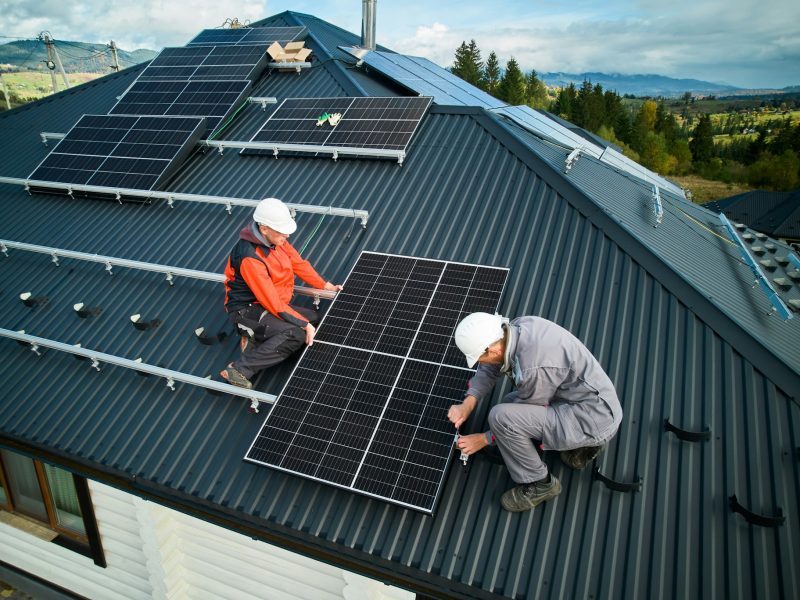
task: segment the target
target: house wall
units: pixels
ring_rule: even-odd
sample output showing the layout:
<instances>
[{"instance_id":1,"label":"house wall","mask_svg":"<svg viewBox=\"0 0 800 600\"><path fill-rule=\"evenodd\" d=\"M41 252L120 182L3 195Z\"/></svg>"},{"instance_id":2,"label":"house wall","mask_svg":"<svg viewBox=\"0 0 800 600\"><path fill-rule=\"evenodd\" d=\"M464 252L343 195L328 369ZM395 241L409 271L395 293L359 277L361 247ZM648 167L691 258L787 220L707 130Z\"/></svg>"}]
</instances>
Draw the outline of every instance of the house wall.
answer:
<instances>
[{"instance_id":1,"label":"house wall","mask_svg":"<svg viewBox=\"0 0 800 600\"><path fill-rule=\"evenodd\" d=\"M107 564L106 569L95 566L91 559L41 539L7 523L0 522L0 560L83 596L105 600L124 599L247 599L382 600L413 600L414 594L252 539L90 480L89 485Z\"/></svg>"}]
</instances>

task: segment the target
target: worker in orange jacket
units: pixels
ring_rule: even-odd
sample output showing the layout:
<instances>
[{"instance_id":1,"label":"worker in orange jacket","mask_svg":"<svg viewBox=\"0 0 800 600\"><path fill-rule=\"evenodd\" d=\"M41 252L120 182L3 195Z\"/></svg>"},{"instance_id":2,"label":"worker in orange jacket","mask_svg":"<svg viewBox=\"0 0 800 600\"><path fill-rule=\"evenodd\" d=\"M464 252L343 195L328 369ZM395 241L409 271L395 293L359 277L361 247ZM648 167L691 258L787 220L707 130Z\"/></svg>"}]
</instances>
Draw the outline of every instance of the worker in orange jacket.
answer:
<instances>
[{"instance_id":1,"label":"worker in orange jacket","mask_svg":"<svg viewBox=\"0 0 800 600\"><path fill-rule=\"evenodd\" d=\"M331 291L341 291L341 286L326 281L314 269L288 242L288 238L297 228L287 206L278 199L268 198L261 201L254 210L253 221L241 230L239 239L231 251L225 271L225 308L238 333L242 336L242 356L222 370L219 374L232 385L252 389L251 380L258 372L281 362L305 344L312 344L319 319L315 311L291 305L296 275L310 286Z\"/></svg>"}]
</instances>

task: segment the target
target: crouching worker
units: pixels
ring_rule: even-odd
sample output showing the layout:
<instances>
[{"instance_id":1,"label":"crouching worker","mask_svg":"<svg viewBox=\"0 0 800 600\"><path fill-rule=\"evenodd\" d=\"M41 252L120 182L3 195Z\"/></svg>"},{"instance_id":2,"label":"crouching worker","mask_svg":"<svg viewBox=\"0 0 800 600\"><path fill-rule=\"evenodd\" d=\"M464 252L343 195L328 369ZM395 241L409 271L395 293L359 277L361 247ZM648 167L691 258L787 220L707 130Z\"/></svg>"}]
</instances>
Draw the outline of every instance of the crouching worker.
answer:
<instances>
[{"instance_id":1,"label":"crouching worker","mask_svg":"<svg viewBox=\"0 0 800 600\"><path fill-rule=\"evenodd\" d=\"M259 371L280 363L305 344L312 345L318 320L317 311L290 305L294 290L295 275L312 287L333 291L342 290L341 286L326 282L313 268L288 242L288 238L297 228L287 206L276 198L266 198L257 205L251 222L242 229L229 257L225 272L225 309L236 330L241 336L242 356L221 371L221 377L234 385L250 389L252 385L251 380Z\"/></svg>"},{"instance_id":2,"label":"crouching worker","mask_svg":"<svg viewBox=\"0 0 800 600\"><path fill-rule=\"evenodd\" d=\"M488 400L498 378L503 373L512 379L515 389L490 410L488 417L489 432L460 436L456 445L469 456L491 444L496 444L516 486L504 493L501 498L503 509L516 512L528 510L560 493L561 485L540 458L532 440L542 444L543 449L560 451L560 458L569 468L582 469L601 452L607 442L617 433L622 417L622 410L612 382L589 350L568 331L546 319L528 316L509 321L499 316L486 313L474 313L462 319L455 331L455 343L465 355L469 367L479 364L463 403L449 407L448 418L458 428L469 417L479 402Z\"/></svg>"}]
</instances>

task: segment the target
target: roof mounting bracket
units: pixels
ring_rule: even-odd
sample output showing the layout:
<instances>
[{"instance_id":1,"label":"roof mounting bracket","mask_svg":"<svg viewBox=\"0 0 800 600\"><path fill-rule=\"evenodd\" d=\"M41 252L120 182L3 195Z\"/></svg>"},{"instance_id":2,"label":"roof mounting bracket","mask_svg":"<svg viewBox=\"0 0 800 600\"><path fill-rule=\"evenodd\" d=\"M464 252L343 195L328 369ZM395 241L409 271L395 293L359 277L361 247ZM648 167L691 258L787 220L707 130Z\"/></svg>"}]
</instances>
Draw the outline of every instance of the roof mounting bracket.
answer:
<instances>
[{"instance_id":1,"label":"roof mounting bracket","mask_svg":"<svg viewBox=\"0 0 800 600\"><path fill-rule=\"evenodd\" d=\"M670 422L668 418L664 418L664 429L665 431L674 433L677 438L683 441L696 442L708 442L711 438L711 433L710 428L706 426L705 430L699 432L682 429L677 427Z\"/></svg>"},{"instance_id":2,"label":"roof mounting bracket","mask_svg":"<svg viewBox=\"0 0 800 600\"><path fill-rule=\"evenodd\" d=\"M106 260L108 261L105 261L105 269L108 273L109 275L113 275L113 267L110 261Z\"/></svg>"},{"instance_id":3,"label":"roof mounting bracket","mask_svg":"<svg viewBox=\"0 0 800 600\"><path fill-rule=\"evenodd\" d=\"M248 102L252 103L256 103L261 104L262 110L266 110L267 104L273 104L277 103L277 98L273 97L249 97Z\"/></svg>"},{"instance_id":4,"label":"roof mounting bracket","mask_svg":"<svg viewBox=\"0 0 800 600\"><path fill-rule=\"evenodd\" d=\"M174 276L171 272L167 272L166 275L166 280L170 286L173 286L174 284Z\"/></svg>"},{"instance_id":5,"label":"roof mounting bracket","mask_svg":"<svg viewBox=\"0 0 800 600\"><path fill-rule=\"evenodd\" d=\"M170 194L167 199L167 204L170 208L174 208L174 199Z\"/></svg>"},{"instance_id":6,"label":"roof mounting bracket","mask_svg":"<svg viewBox=\"0 0 800 600\"><path fill-rule=\"evenodd\" d=\"M117 190L115 193L115 198L119 204L122 204L122 200L120 192Z\"/></svg>"},{"instance_id":7,"label":"roof mounting bracket","mask_svg":"<svg viewBox=\"0 0 800 600\"><path fill-rule=\"evenodd\" d=\"M595 464L592 474L592 479L601 481L610 490L624 493L641 491L642 485L642 478L639 476L636 477L636 481L630 482L620 482L609 478L601 474L598 466Z\"/></svg>"},{"instance_id":8,"label":"roof mounting bracket","mask_svg":"<svg viewBox=\"0 0 800 600\"><path fill-rule=\"evenodd\" d=\"M780 506L777 510L777 516L766 516L755 513L747 509L739 503L735 494L729 497L729 505L732 511L736 513L742 514L746 521L751 524L766 527L777 527L782 525L785 521L785 517Z\"/></svg>"},{"instance_id":9,"label":"roof mounting bracket","mask_svg":"<svg viewBox=\"0 0 800 600\"><path fill-rule=\"evenodd\" d=\"M51 253L51 259L55 266L60 266L59 264L59 260L58 256L55 251Z\"/></svg>"},{"instance_id":10,"label":"roof mounting bracket","mask_svg":"<svg viewBox=\"0 0 800 600\"><path fill-rule=\"evenodd\" d=\"M227 203L226 201L225 208L226 210L229 215L232 215L232 204L229 200Z\"/></svg>"},{"instance_id":11,"label":"roof mounting bracket","mask_svg":"<svg viewBox=\"0 0 800 600\"><path fill-rule=\"evenodd\" d=\"M41 353L39 352L39 348L38 344L34 343L30 343L30 350L35 354L38 356L41 356Z\"/></svg>"},{"instance_id":12,"label":"roof mounting bracket","mask_svg":"<svg viewBox=\"0 0 800 600\"><path fill-rule=\"evenodd\" d=\"M664 213L661 199L659 187L657 185L653 185L652 192L653 209L656 221L654 227L656 227L662 223Z\"/></svg>"},{"instance_id":13,"label":"roof mounting bracket","mask_svg":"<svg viewBox=\"0 0 800 600\"><path fill-rule=\"evenodd\" d=\"M767 278L762 272L757 263L750 253L736 230L724 214L720 213L718 217L732 241L736 244L744 261L751 270L755 276L754 288L757 283L762 289L772 304L772 312L777 312L784 321L793 318L791 311L781 299L777 292Z\"/></svg>"},{"instance_id":14,"label":"roof mounting bracket","mask_svg":"<svg viewBox=\"0 0 800 600\"><path fill-rule=\"evenodd\" d=\"M28 181L25 181L24 186L25 191L29 194L27 195L32 195L29 183Z\"/></svg>"},{"instance_id":15,"label":"roof mounting bracket","mask_svg":"<svg viewBox=\"0 0 800 600\"><path fill-rule=\"evenodd\" d=\"M46 146L48 146L47 140L48 142L48 137L45 132L40 132L40 136L42 140L42 143Z\"/></svg>"},{"instance_id":16,"label":"roof mounting bracket","mask_svg":"<svg viewBox=\"0 0 800 600\"><path fill-rule=\"evenodd\" d=\"M564 173L568 173L580 157L581 148L576 148L570 152L565 161Z\"/></svg>"},{"instance_id":17,"label":"roof mounting bracket","mask_svg":"<svg viewBox=\"0 0 800 600\"><path fill-rule=\"evenodd\" d=\"M6 258L7 256L8 258L8 249L4 243L0 242L0 252L2 252Z\"/></svg>"},{"instance_id":18,"label":"roof mounting bracket","mask_svg":"<svg viewBox=\"0 0 800 600\"><path fill-rule=\"evenodd\" d=\"M219 154L222 155L224 154L224 147L220 145L217 148Z\"/></svg>"},{"instance_id":19,"label":"roof mounting bracket","mask_svg":"<svg viewBox=\"0 0 800 600\"><path fill-rule=\"evenodd\" d=\"M173 391L175 391L175 380L170 376L171 377L167 377L167 381L166 383L167 387L171 389Z\"/></svg>"},{"instance_id":20,"label":"roof mounting bracket","mask_svg":"<svg viewBox=\"0 0 800 600\"><path fill-rule=\"evenodd\" d=\"M338 158L338 152L335 148L332 152L332 157L335 162Z\"/></svg>"},{"instance_id":21,"label":"roof mounting bracket","mask_svg":"<svg viewBox=\"0 0 800 600\"><path fill-rule=\"evenodd\" d=\"M68 186L67 189L67 193L70 197L74 199L73 191L71 186Z\"/></svg>"},{"instance_id":22,"label":"roof mounting bracket","mask_svg":"<svg viewBox=\"0 0 800 600\"><path fill-rule=\"evenodd\" d=\"M99 360L95 357L91 358L91 365L95 370L99 372L101 370L100 368L100 364Z\"/></svg>"}]
</instances>

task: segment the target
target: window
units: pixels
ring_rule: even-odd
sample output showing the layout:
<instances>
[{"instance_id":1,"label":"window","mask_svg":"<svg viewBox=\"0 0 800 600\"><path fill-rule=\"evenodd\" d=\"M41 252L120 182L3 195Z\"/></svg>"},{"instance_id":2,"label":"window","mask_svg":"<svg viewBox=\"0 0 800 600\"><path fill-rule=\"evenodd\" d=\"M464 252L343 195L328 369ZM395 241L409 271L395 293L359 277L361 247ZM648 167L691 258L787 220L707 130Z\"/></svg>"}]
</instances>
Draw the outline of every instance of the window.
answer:
<instances>
[{"instance_id":1,"label":"window","mask_svg":"<svg viewBox=\"0 0 800 600\"><path fill-rule=\"evenodd\" d=\"M0 508L38 521L54 532L53 542L90 557L100 566L106 566L86 479L64 470L17 453L0 449Z\"/></svg>"}]
</instances>

